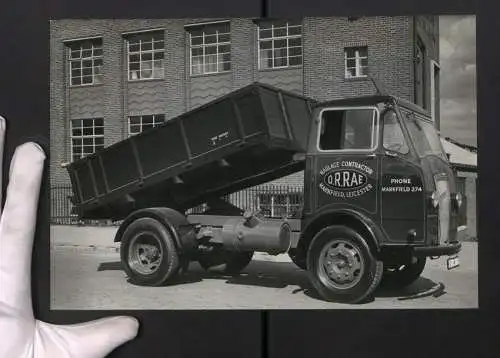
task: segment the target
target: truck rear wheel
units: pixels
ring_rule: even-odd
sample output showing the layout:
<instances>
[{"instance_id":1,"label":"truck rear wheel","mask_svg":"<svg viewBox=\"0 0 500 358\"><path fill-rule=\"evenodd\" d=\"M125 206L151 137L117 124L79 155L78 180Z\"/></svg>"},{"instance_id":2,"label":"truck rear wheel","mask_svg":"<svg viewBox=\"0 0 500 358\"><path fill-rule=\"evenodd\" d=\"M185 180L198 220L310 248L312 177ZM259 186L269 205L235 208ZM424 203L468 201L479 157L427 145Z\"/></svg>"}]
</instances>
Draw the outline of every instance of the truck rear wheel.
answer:
<instances>
[{"instance_id":1,"label":"truck rear wheel","mask_svg":"<svg viewBox=\"0 0 500 358\"><path fill-rule=\"evenodd\" d=\"M322 298L328 301L344 303L359 303L366 299L377 287L380 282L383 271L383 263L373 255L365 239L357 232L350 228L343 226L330 226L320 231L313 239L308 250L307 265L311 280L313 285Z\"/></svg>"},{"instance_id":2,"label":"truck rear wheel","mask_svg":"<svg viewBox=\"0 0 500 358\"><path fill-rule=\"evenodd\" d=\"M121 242L121 260L125 271L129 278L134 284L150 286L157 286L164 283L179 272L180 264L178 250L173 237L169 230L160 222L152 218L144 217L135 220L127 227L123 234Z\"/></svg>"},{"instance_id":3,"label":"truck rear wheel","mask_svg":"<svg viewBox=\"0 0 500 358\"><path fill-rule=\"evenodd\" d=\"M414 282L419 278L423 271L425 267L426 261L426 257L419 257L414 259L414 261L406 263L407 264L386 266L384 272L381 283L381 286L392 288L398 288L408 286Z\"/></svg>"}]
</instances>

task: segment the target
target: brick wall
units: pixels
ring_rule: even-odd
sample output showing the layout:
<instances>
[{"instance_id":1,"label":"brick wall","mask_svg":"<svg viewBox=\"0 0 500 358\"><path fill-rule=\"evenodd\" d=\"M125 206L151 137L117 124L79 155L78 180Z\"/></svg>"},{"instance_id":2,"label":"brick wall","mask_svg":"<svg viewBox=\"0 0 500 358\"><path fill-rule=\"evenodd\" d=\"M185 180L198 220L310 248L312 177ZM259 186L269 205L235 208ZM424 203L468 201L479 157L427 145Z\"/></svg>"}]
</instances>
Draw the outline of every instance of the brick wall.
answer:
<instances>
[{"instance_id":1,"label":"brick wall","mask_svg":"<svg viewBox=\"0 0 500 358\"><path fill-rule=\"evenodd\" d=\"M60 163L70 160L69 119L102 113L105 120L105 144L109 145L124 138L127 134L127 115L162 109L168 120L197 105L258 80L324 100L348 96L374 93L374 88L369 80L344 80L344 47L354 45L368 45L370 71L388 90L411 100L413 96L413 17L386 17L360 18L352 22L343 17L332 18L304 18L303 23L303 44L304 64L301 68L267 71L259 71L257 64L256 24L250 19L231 19L231 70L229 74L212 75L193 78L189 76L189 54L184 24L202 22L209 19L141 20L60 20L51 22L51 120L51 159L50 168L51 184L69 183L66 172L60 167ZM126 77L126 56L123 37L126 32L163 28L165 35L165 80L141 84L129 84ZM66 71L63 41L94 36L103 37L103 86L69 89L65 79ZM279 180L278 184L300 184L303 180L303 173L298 173ZM155 105L148 105L152 96L155 100ZM159 95L164 98L159 104ZM423 31L429 27L421 26Z\"/></svg>"}]
</instances>

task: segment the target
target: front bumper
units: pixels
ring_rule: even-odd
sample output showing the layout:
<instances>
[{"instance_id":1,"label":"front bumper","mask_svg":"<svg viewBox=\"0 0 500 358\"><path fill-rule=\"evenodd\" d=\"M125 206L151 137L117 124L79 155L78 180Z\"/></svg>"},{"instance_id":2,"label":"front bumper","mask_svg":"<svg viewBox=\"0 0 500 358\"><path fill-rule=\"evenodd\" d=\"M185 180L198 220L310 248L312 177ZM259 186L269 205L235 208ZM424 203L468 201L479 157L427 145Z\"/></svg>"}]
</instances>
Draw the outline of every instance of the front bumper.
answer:
<instances>
[{"instance_id":1,"label":"front bumper","mask_svg":"<svg viewBox=\"0 0 500 358\"><path fill-rule=\"evenodd\" d=\"M432 257L447 256L455 255L461 251L462 244L461 243L466 240L467 236L467 226L462 226L457 229L456 237L454 241L447 243L443 245L427 246L418 246L413 248L414 254L416 256Z\"/></svg>"},{"instance_id":2,"label":"front bumper","mask_svg":"<svg viewBox=\"0 0 500 358\"><path fill-rule=\"evenodd\" d=\"M419 246L413 248L414 256L420 257L424 256L425 257L430 257L449 256L457 254L461 251L462 244L458 241L454 241L444 245L434 246Z\"/></svg>"}]
</instances>

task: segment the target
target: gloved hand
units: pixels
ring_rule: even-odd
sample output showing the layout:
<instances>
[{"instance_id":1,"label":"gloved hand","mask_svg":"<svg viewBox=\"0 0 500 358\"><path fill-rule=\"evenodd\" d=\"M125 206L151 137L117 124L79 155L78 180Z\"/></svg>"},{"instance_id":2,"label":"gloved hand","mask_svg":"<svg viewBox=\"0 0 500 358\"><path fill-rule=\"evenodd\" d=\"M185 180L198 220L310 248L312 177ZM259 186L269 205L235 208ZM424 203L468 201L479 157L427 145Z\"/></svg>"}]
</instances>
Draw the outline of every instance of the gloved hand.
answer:
<instances>
[{"instance_id":1,"label":"gloved hand","mask_svg":"<svg viewBox=\"0 0 500 358\"><path fill-rule=\"evenodd\" d=\"M75 325L60 326L42 322L35 319L33 315L30 276L32 251L37 208L45 155L41 147L33 143L25 143L17 148L10 163L9 181L5 206L0 221L0 358L77 358L104 357L117 347L137 336L138 322L132 317L113 317ZM2 162L6 124L4 119L0 117L0 167Z\"/></svg>"}]
</instances>

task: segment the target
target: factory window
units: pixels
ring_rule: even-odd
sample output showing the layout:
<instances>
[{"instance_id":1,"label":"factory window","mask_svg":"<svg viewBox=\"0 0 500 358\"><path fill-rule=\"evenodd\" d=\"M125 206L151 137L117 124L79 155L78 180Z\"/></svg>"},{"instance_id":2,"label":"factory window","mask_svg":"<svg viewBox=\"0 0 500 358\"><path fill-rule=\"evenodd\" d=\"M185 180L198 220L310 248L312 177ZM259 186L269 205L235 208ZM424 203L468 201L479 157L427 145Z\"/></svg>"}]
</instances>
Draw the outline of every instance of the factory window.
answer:
<instances>
[{"instance_id":1,"label":"factory window","mask_svg":"<svg viewBox=\"0 0 500 358\"><path fill-rule=\"evenodd\" d=\"M302 192L295 192L293 193L263 193L258 195L258 207L265 217L280 218L294 218L298 217L300 211L302 200Z\"/></svg>"},{"instance_id":2,"label":"factory window","mask_svg":"<svg viewBox=\"0 0 500 358\"><path fill-rule=\"evenodd\" d=\"M364 47L350 47L346 48L344 52L345 56L345 78L353 78L366 77L368 73L368 50L366 46Z\"/></svg>"},{"instance_id":3,"label":"factory window","mask_svg":"<svg viewBox=\"0 0 500 358\"><path fill-rule=\"evenodd\" d=\"M302 26L300 21L293 22L291 21L279 21L270 23L260 23L258 33L259 69L265 69L284 68L292 66L297 66L302 65Z\"/></svg>"},{"instance_id":4,"label":"factory window","mask_svg":"<svg viewBox=\"0 0 500 358\"><path fill-rule=\"evenodd\" d=\"M92 85L102 83L102 72L103 58L102 39L90 39L86 40L76 41L68 45L69 50L70 80L70 85L73 86Z\"/></svg>"},{"instance_id":5,"label":"factory window","mask_svg":"<svg viewBox=\"0 0 500 358\"><path fill-rule=\"evenodd\" d=\"M155 31L131 35L127 37L128 69L128 77L130 81L141 80L160 79L164 78L164 53L165 49L164 44L164 33L161 31Z\"/></svg>"},{"instance_id":6,"label":"factory window","mask_svg":"<svg viewBox=\"0 0 500 358\"><path fill-rule=\"evenodd\" d=\"M162 114L153 114L155 115L131 116L129 118L129 136L135 135L140 133L146 129L153 128L165 121L165 116Z\"/></svg>"},{"instance_id":7,"label":"factory window","mask_svg":"<svg viewBox=\"0 0 500 358\"><path fill-rule=\"evenodd\" d=\"M104 148L104 124L102 118L90 118L88 119L77 119L71 121L71 152L72 160L74 161L94 153L99 150Z\"/></svg>"},{"instance_id":8,"label":"factory window","mask_svg":"<svg viewBox=\"0 0 500 358\"><path fill-rule=\"evenodd\" d=\"M190 53L191 75L199 75L217 73L231 70L231 53L230 30L230 22L224 22L226 23L210 24L199 26L192 26L188 27L190 43Z\"/></svg>"}]
</instances>

